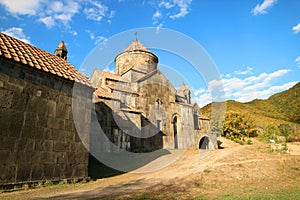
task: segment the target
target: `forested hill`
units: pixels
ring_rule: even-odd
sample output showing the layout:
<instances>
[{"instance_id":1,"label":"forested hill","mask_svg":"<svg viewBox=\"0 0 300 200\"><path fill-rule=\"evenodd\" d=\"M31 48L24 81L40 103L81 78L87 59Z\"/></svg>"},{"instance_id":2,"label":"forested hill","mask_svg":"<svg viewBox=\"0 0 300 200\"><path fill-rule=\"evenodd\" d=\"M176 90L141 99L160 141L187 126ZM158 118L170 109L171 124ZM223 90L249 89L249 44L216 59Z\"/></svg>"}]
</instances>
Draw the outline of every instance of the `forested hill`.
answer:
<instances>
[{"instance_id":1,"label":"forested hill","mask_svg":"<svg viewBox=\"0 0 300 200\"><path fill-rule=\"evenodd\" d=\"M251 115L259 126L264 126L269 123L273 123L278 125L282 123L287 123L294 124L296 123L300 125L300 82L299 82L291 88L287 90L273 95L266 100L262 100L256 99L250 102L245 103L241 103L236 101L230 100L226 101L227 111L233 111L238 112L244 115ZM211 103L202 108L203 114L210 117L211 109Z\"/></svg>"}]
</instances>

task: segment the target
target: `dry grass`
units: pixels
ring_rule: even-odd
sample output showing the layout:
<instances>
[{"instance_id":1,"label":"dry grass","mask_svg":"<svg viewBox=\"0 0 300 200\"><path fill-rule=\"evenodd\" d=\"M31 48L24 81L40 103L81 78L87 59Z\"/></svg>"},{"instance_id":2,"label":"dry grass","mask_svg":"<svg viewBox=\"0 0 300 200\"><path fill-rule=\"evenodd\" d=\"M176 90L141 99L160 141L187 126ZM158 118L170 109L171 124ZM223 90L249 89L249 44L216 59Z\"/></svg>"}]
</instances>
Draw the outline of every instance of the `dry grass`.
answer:
<instances>
[{"instance_id":1,"label":"dry grass","mask_svg":"<svg viewBox=\"0 0 300 200\"><path fill-rule=\"evenodd\" d=\"M56 187L52 187L0 195L0 199L47 199L46 197L53 199L117 199L121 200L128 199L134 199L138 200L145 199L233 199L300 199L300 155L293 155L277 153L270 153L270 146L255 140L253 145L245 145L241 146L230 141L223 140L225 149L208 152L206 157L200 158L203 152L193 150L187 151L181 159L167 167L158 171L145 174L125 174L111 178L101 179L92 183L84 184L77 186L65 186L62 188ZM295 145L296 151L299 146Z\"/></svg>"}]
</instances>

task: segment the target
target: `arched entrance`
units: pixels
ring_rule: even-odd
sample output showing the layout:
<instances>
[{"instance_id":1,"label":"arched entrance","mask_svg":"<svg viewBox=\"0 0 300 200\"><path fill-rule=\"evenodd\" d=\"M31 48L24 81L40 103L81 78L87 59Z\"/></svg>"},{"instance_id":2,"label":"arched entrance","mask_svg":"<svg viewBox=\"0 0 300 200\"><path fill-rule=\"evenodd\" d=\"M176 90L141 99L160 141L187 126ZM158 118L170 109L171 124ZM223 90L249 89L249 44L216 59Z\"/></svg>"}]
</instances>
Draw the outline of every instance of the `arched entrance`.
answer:
<instances>
[{"instance_id":1,"label":"arched entrance","mask_svg":"<svg viewBox=\"0 0 300 200\"><path fill-rule=\"evenodd\" d=\"M174 149L178 149L178 143L177 128L177 118L176 115L173 119L173 123L172 121L173 125L174 137Z\"/></svg>"},{"instance_id":2,"label":"arched entrance","mask_svg":"<svg viewBox=\"0 0 300 200\"><path fill-rule=\"evenodd\" d=\"M199 142L199 149L209 149L209 138L206 136L204 136L204 138L203 136Z\"/></svg>"}]
</instances>

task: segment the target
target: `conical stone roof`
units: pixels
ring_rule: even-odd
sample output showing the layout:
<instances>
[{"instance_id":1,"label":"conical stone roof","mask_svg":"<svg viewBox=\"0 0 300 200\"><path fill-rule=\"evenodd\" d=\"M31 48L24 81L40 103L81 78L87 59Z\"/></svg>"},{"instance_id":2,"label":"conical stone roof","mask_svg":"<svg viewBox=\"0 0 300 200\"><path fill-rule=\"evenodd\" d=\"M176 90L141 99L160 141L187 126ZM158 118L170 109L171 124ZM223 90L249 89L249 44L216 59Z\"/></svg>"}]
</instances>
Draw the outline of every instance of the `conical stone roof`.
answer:
<instances>
[{"instance_id":1,"label":"conical stone roof","mask_svg":"<svg viewBox=\"0 0 300 200\"><path fill-rule=\"evenodd\" d=\"M134 40L128 47L124 49L121 53L135 51L143 51L147 52L152 53L149 49L144 46L139 40Z\"/></svg>"},{"instance_id":2,"label":"conical stone roof","mask_svg":"<svg viewBox=\"0 0 300 200\"><path fill-rule=\"evenodd\" d=\"M150 54L154 57L155 61L155 63L158 63L158 59L157 56L146 47L137 39L136 39L131 43L121 52L115 57L115 62L116 60L119 56L126 55L130 55L132 53L137 53Z\"/></svg>"}]
</instances>

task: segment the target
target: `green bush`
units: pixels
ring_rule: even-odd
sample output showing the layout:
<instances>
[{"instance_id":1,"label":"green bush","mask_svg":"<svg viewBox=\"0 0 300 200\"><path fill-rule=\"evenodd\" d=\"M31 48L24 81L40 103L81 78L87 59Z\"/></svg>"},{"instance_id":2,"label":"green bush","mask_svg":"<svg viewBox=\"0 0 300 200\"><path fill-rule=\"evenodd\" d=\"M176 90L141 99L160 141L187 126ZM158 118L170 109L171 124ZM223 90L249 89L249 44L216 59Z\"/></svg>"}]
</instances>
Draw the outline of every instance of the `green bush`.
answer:
<instances>
[{"instance_id":1,"label":"green bush","mask_svg":"<svg viewBox=\"0 0 300 200\"><path fill-rule=\"evenodd\" d=\"M248 145L252 145L253 144L252 140L248 139L247 142Z\"/></svg>"},{"instance_id":2,"label":"green bush","mask_svg":"<svg viewBox=\"0 0 300 200\"><path fill-rule=\"evenodd\" d=\"M244 145L244 142L242 140L238 140L238 142L240 145Z\"/></svg>"}]
</instances>

